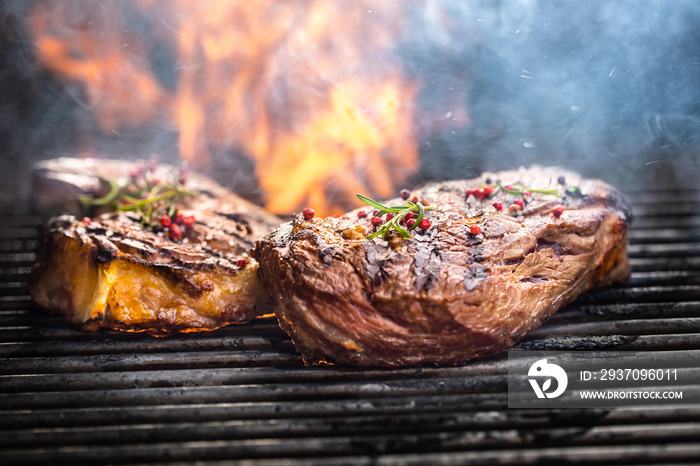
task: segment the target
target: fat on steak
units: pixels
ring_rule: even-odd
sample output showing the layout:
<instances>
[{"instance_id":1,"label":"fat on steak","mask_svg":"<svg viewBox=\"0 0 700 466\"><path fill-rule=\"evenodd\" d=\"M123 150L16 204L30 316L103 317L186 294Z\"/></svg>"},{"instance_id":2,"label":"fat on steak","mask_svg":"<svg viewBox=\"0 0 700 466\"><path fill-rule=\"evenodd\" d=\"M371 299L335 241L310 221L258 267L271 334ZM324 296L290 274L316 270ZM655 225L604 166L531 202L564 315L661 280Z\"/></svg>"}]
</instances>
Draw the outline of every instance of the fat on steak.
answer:
<instances>
[{"instance_id":1,"label":"fat on steak","mask_svg":"<svg viewBox=\"0 0 700 466\"><path fill-rule=\"evenodd\" d=\"M373 208L367 207L347 213L344 217L306 220L299 215L257 243L254 254L260 265L257 273L277 303L276 316L307 364L330 362L366 366L414 366L424 364L459 365L479 355L492 354L512 346L528 332L543 323L551 314L597 285L607 285L630 276L626 234L632 212L616 189L598 180L581 180L579 175L554 168L533 167L528 169L485 174L478 179L429 183L411 193L436 208L427 212L432 225L427 231L415 229L410 240L392 234L387 241L380 238L366 239L377 228L370 225ZM491 198L465 197L467 190L498 181L504 186L520 184L533 188L557 188L559 197L549 194L515 195L500 191ZM524 201L523 209L509 208L516 199ZM390 206L404 203L398 198L385 202ZM480 234L469 232L472 225L480 226ZM501 201L504 210L500 212L492 205ZM365 218L357 218L361 209L370 214Z\"/></svg>"},{"instance_id":2,"label":"fat on steak","mask_svg":"<svg viewBox=\"0 0 700 466\"><path fill-rule=\"evenodd\" d=\"M248 254L254 243L280 224L279 219L228 191L208 178L192 173L186 187L194 194L182 203L182 214L195 216L196 222L185 233L182 241L172 241L152 228L142 225L140 215L130 212L104 213L85 223L72 215L61 215L50 220L30 281L32 299L40 306L63 315L70 321L86 330L96 330L102 327L162 335L178 332L211 330L232 323L241 323L272 312L272 301L257 277L258 263ZM126 176L138 163L74 159L57 159L39 165L35 178L37 205L43 206L41 212L58 211L79 212L78 195L96 193L102 188L101 178L116 179ZM155 172L165 175L166 167L159 167Z\"/></svg>"}]
</instances>

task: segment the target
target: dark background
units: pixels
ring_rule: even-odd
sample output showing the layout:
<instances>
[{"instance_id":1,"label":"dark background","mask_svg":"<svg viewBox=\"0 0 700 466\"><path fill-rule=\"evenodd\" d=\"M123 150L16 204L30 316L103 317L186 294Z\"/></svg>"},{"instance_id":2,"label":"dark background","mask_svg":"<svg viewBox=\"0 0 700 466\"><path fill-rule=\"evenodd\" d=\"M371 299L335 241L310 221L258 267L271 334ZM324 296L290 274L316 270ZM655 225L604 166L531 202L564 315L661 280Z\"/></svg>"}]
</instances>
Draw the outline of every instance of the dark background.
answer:
<instances>
[{"instance_id":1,"label":"dark background","mask_svg":"<svg viewBox=\"0 0 700 466\"><path fill-rule=\"evenodd\" d=\"M639 191L662 180L671 188L695 188L699 171L700 97L700 2L689 0L663 1L555 1L537 0L464 2L448 0L404 3L410 21L397 41L394 53L400 58L404 73L421 83L415 125L422 164L410 182L474 176L483 170L498 170L537 163L559 165ZM155 152L165 161L177 159L175 130L150 125L121 138L101 133L81 87L67 84L40 66L24 20L35 2L0 2L0 213L23 213L29 211L31 165L34 161L50 157L80 155L88 140L91 150L105 157L146 157ZM252 162L236 147L214 149L212 173L222 184L242 189L248 198L259 200ZM177 86L178 59L171 45L153 40L151 66L164 86ZM122 20L147 35L150 22L160 20L132 14ZM455 125L450 118L456 106L468 109L469 125ZM101 2L101 8L128 7L128 1ZM68 1L78 13L84 5ZM384 2L378 1L374 7L380 11Z\"/></svg>"}]
</instances>

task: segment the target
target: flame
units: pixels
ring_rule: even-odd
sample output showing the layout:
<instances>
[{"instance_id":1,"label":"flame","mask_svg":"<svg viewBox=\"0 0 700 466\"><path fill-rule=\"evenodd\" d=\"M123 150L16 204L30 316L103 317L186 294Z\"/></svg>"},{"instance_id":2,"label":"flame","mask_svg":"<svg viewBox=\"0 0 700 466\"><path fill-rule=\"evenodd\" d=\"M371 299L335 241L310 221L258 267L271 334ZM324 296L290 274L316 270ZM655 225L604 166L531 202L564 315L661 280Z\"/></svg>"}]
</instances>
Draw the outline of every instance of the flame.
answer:
<instances>
[{"instance_id":1,"label":"flame","mask_svg":"<svg viewBox=\"0 0 700 466\"><path fill-rule=\"evenodd\" d=\"M178 156L199 168L212 166L211 147L242 148L255 162L255 175L266 197L266 207L275 213L290 213L311 205L319 214L339 213L356 204L354 193L359 192L382 198L391 197L418 167L413 108L419 85L401 74L401 65L392 52L405 21L405 12L395 6L376 11L375 1L333 2L322 0L295 2L256 1L166 2L139 0L92 4L65 0L40 3L33 9L29 23L41 63L53 72L85 87L85 102L95 113L102 132L120 132L131 126L157 122L176 129L179 135ZM171 44L176 85L168 86L154 73L154 44ZM131 27L133 16L148 25L148 32Z\"/></svg>"}]
</instances>

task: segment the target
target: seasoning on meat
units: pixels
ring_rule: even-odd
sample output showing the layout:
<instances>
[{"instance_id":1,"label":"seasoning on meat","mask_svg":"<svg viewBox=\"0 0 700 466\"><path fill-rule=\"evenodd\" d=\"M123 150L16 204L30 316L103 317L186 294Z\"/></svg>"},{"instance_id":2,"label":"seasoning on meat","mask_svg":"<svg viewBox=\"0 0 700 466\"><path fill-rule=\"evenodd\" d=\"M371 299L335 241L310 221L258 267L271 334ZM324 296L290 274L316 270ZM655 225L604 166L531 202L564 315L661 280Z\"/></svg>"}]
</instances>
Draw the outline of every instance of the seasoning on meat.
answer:
<instances>
[{"instance_id":1,"label":"seasoning on meat","mask_svg":"<svg viewBox=\"0 0 700 466\"><path fill-rule=\"evenodd\" d=\"M197 174L180 172L181 182L186 178L188 194L177 200L178 204L154 203L139 209L125 208L78 221L73 215L62 215L51 220L32 274L30 288L33 299L40 306L62 314L69 320L87 330L95 330L101 327L163 335L175 332L211 330L232 323L241 323L272 312L272 302L256 275L258 263L248 255L255 242L280 224L278 219L226 190L211 180ZM79 195L100 199L105 196L99 190L108 171L112 185L124 185L119 179L130 179L137 163L107 161L79 163L74 159L59 159L43 163L37 173L37 203L53 211L80 209L76 201ZM164 169L157 168L152 173L161 173ZM63 192L62 197L49 195Z\"/></svg>"},{"instance_id":2,"label":"seasoning on meat","mask_svg":"<svg viewBox=\"0 0 700 466\"><path fill-rule=\"evenodd\" d=\"M579 175L557 169L535 168L484 174L480 179L431 183L411 192L413 202L422 199L435 209L425 212L432 226L425 231L414 228L409 239L397 234L392 239L345 236L343 232L358 226L371 233L373 218L358 216L356 210L341 218L302 220L299 215L256 244L255 252L261 279L277 302L276 313L281 326L289 335L307 363L332 362L368 366L413 366L429 363L457 366L479 355L492 354L512 346L528 332L542 323L553 313L591 288L625 279L630 274L626 234L631 212L617 191L601 181L580 179ZM501 188L464 196L469 189L476 190L493 181ZM406 200L403 196L386 202L387 207ZM563 178L575 190L556 183ZM504 210L503 205L518 207Z\"/></svg>"}]
</instances>

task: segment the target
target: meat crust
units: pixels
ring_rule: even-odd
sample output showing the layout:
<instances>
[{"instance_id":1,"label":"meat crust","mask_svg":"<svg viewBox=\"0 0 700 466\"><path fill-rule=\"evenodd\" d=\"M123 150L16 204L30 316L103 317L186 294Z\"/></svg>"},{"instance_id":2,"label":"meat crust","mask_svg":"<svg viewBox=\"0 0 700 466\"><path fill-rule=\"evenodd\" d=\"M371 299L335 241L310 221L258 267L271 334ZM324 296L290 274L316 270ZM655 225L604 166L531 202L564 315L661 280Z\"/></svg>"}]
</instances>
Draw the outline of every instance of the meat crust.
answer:
<instances>
[{"instance_id":1,"label":"meat crust","mask_svg":"<svg viewBox=\"0 0 700 466\"><path fill-rule=\"evenodd\" d=\"M529 331L543 323L551 314L596 285L605 285L624 279L631 273L626 251L626 231L632 214L617 190L597 180L583 180L576 174L557 169L534 168L485 174L479 179L430 183L411 193L436 208L429 213L432 225L425 233L415 229L411 240L393 234L388 240L364 238L375 229L369 224L372 208L357 209L340 218L304 220L300 215L259 242L255 250L260 278L277 302L276 315L307 363L333 362L366 366L414 366L424 364L459 365L479 355L492 354L512 346ZM557 188L561 197L535 193L528 198L499 191L492 199L465 198L465 191L496 180L504 184L522 184L532 188ZM526 200L522 210L508 210L515 198ZM503 213L491 206L496 200L504 203ZM481 226L480 234L469 233L471 224ZM359 209L371 213L367 218L358 219ZM401 205L401 199L392 199L386 205ZM564 209L559 217L552 210L561 205Z\"/></svg>"},{"instance_id":2,"label":"meat crust","mask_svg":"<svg viewBox=\"0 0 700 466\"><path fill-rule=\"evenodd\" d=\"M87 214L92 217L108 211L97 209L91 212L85 212L79 200L81 196L98 196L106 194L105 180L110 180L122 185L129 181L130 175L140 167L151 165L141 161L133 161L87 158L76 158L64 157L39 162L34 167L32 183L33 201L33 209L35 213L45 218L56 215L71 214L79 218ZM251 230L253 241L261 238L279 225L280 219L254 204L242 198L204 175L192 171L187 174L186 188L195 195L184 199L184 207L192 210L216 212L227 215L233 220L241 219ZM168 165L156 165L153 174L154 178L165 180L172 175L173 167Z\"/></svg>"},{"instance_id":3,"label":"meat crust","mask_svg":"<svg viewBox=\"0 0 700 466\"><path fill-rule=\"evenodd\" d=\"M140 216L134 213L108 213L100 215L88 222L78 221L73 215L62 215L51 220L30 280L31 297L40 306L63 315L69 320L87 330L96 330L102 327L132 331L146 331L156 336L180 332L211 330L228 324L246 322L258 316L272 313L272 302L256 275L258 264L248 253L255 242L280 224L278 219L227 191L214 182L198 175L192 175L187 188L194 194L183 203L182 214L196 217L196 223L186 231L182 241L173 241L153 229L142 225ZM52 168L41 179L61 192L74 194L55 198L51 208L71 210L72 202L79 193L90 193L100 185L86 182L97 176L85 166L74 164L75 158L44 163ZM126 173L136 164L122 163L112 175Z\"/></svg>"}]
</instances>

